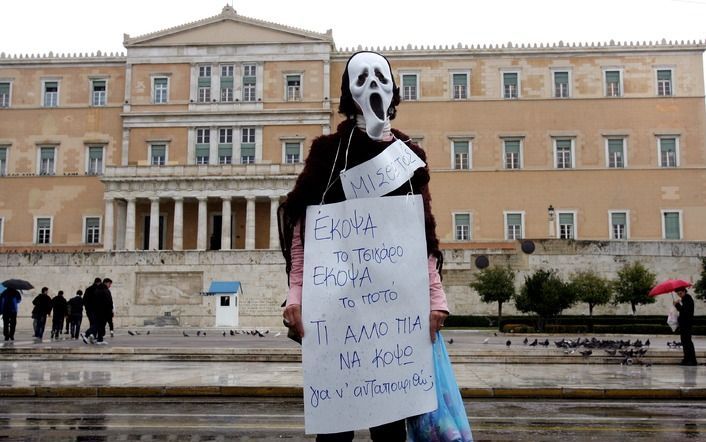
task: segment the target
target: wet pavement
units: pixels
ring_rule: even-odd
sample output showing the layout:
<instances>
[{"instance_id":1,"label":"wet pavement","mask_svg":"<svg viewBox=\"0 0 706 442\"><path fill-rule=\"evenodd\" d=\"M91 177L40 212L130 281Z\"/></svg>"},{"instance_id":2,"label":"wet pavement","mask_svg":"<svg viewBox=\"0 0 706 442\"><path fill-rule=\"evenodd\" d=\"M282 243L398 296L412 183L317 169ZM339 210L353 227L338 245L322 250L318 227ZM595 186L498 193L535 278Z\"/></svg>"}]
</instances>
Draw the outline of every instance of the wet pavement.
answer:
<instances>
[{"instance_id":1,"label":"wet pavement","mask_svg":"<svg viewBox=\"0 0 706 442\"><path fill-rule=\"evenodd\" d=\"M231 335L230 330L189 330L175 329L143 330L122 330L105 346L84 345L80 340L45 341L41 343L21 339L0 349L0 396L4 397L201 396L269 396L302 397L302 377L299 346L286 338L282 330L262 330L263 337L239 330ZM622 358L596 354L586 357L552 346L541 348L523 344L525 336L502 335L491 332L448 331L444 334L463 397L481 398L531 397L535 398L594 399L654 398L691 400L706 397L706 366L686 367L675 365L681 359L681 350L669 348L666 343L674 340L672 336L651 336L650 351L642 358L636 358L633 365L621 365ZM697 355L703 363L706 338L696 337ZM560 340L558 336L527 336L529 343L535 339ZM607 337L601 339L638 339L633 336ZM515 342L508 348L507 339Z\"/></svg>"},{"instance_id":2,"label":"wet pavement","mask_svg":"<svg viewBox=\"0 0 706 442\"><path fill-rule=\"evenodd\" d=\"M300 399L237 398L109 399L45 399L8 399L0 402L0 432L2 440L17 441L60 440L91 441L267 441L284 439L294 441L314 440L313 436L304 435L303 405ZM465 401L466 410L476 441L615 441L685 441L706 439L706 402L649 401L501 400L476 399ZM367 430L355 432L355 440L368 440Z\"/></svg>"}]
</instances>

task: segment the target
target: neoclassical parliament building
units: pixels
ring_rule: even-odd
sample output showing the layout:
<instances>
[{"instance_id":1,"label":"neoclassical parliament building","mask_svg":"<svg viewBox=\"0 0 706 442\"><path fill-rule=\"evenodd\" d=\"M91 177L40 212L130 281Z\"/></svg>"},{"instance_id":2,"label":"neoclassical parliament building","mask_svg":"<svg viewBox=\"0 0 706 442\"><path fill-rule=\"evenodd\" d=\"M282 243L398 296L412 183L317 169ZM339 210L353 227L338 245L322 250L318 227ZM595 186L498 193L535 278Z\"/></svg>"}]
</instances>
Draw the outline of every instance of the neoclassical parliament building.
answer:
<instances>
[{"instance_id":1,"label":"neoclassical parliament building","mask_svg":"<svg viewBox=\"0 0 706 442\"><path fill-rule=\"evenodd\" d=\"M337 112L342 71L354 49L337 48L331 31L318 33L246 17L227 6L216 16L139 36L124 35L125 54L86 54L0 55L0 253L48 252L54 253L142 251L258 251L279 249L275 209L293 185L314 138L334 131L342 117ZM473 44L438 47L375 47L389 59L403 99L393 124L426 149L438 235L445 250L502 246L525 238L600 241L706 241L706 118L703 63L704 41L649 41L483 45Z\"/></svg>"}]
</instances>

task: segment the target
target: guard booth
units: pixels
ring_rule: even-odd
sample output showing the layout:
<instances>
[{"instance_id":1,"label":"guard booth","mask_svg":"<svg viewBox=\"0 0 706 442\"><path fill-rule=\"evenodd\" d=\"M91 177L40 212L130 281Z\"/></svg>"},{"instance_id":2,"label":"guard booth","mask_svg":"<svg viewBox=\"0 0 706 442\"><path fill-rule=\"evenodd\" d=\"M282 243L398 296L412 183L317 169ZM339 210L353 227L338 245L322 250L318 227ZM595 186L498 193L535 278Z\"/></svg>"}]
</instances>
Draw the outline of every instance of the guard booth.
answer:
<instances>
[{"instance_id":1,"label":"guard booth","mask_svg":"<svg viewBox=\"0 0 706 442\"><path fill-rule=\"evenodd\" d=\"M242 294L242 287L240 281L212 281L208 291L200 293L205 296L216 296L215 308L216 312L215 322L215 326L220 327L234 327L239 325L238 316L238 299Z\"/></svg>"}]
</instances>

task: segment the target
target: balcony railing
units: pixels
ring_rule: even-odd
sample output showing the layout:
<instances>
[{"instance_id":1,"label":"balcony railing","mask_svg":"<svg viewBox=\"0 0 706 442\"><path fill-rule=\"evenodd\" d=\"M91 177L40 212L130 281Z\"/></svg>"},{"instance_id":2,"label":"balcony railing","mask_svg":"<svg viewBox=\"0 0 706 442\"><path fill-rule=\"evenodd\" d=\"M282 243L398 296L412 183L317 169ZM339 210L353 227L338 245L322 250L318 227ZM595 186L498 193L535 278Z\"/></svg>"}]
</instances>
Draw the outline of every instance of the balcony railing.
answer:
<instances>
[{"instance_id":1,"label":"balcony railing","mask_svg":"<svg viewBox=\"0 0 706 442\"><path fill-rule=\"evenodd\" d=\"M155 166L143 165L121 166L107 166L103 175L103 179L138 177L201 177L226 176L265 176L288 175L298 175L303 168L303 163L296 164L249 164L245 165L239 164L207 165L175 165Z\"/></svg>"}]
</instances>

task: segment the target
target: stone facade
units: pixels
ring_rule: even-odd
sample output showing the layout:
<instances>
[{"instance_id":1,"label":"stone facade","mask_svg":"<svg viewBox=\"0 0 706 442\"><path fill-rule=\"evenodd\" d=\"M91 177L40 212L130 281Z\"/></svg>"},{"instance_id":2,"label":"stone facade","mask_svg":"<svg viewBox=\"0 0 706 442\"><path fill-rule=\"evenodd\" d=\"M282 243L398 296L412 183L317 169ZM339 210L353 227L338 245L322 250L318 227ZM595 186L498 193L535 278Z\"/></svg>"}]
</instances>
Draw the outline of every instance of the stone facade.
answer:
<instances>
[{"instance_id":1,"label":"stone facade","mask_svg":"<svg viewBox=\"0 0 706 442\"><path fill-rule=\"evenodd\" d=\"M62 289L68 296L89 285L95 276L110 277L114 282L112 289L118 327L142 326L166 315L176 319L181 326L208 327L215 323L215 297L201 296L213 280L239 280L244 288L239 303L239 322L242 327L268 327L281 325L281 304L286 296L287 285L283 259L278 251L152 251L148 252L38 253L0 254L0 266L8 275L29 280L38 288L48 286L52 295ZM508 265L516 271L516 284L519 290L524 276L538 269L555 269L565 280L572 272L591 269L608 278L616 278L617 270L625 263L639 261L656 274L658 279L679 278L694 282L701 270L700 256L706 256L706 242L658 242L580 241L538 240L533 254L523 254L519 242L509 246L468 249L445 249L444 284L452 314L496 315L497 305L481 303L478 295L469 287L469 283L478 271L474 260L481 255L487 257L491 265ZM670 296L660 296L655 304L638 307L638 314L665 314L671 302ZM25 293L19 314L20 327L30 327L31 302L36 290ZM629 305L596 307L594 314L630 314ZM588 314L586 305L577 305L565 313ZM504 314L517 314L511 302L503 308Z\"/></svg>"}]
</instances>

